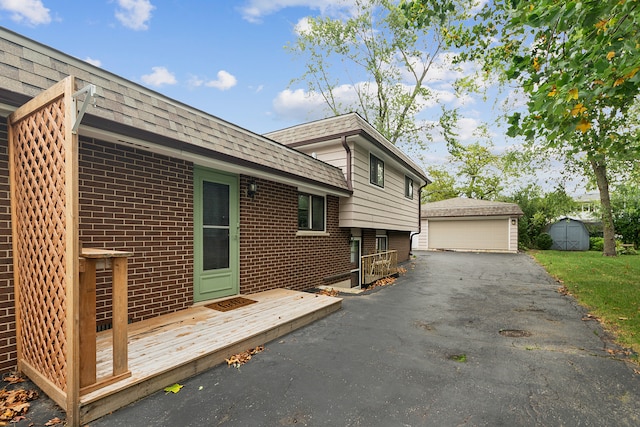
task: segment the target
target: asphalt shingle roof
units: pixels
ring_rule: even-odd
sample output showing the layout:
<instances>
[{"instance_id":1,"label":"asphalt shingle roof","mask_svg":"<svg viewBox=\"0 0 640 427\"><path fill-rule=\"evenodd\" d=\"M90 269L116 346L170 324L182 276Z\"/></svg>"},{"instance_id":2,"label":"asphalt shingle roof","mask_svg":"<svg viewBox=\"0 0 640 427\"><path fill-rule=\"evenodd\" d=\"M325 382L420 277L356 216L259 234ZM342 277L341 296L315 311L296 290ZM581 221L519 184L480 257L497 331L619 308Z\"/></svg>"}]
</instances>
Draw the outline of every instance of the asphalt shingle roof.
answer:
<instances>
[{"instance_id":1,"label":"asphalt shingle roof","mask_svg":"<svg viewBox=\"0 0 640 427\"><path fill-rule=\"evenodd\" d=\"M422 218L452 217L481 216L500 216L505 215L522 216L523 212L519 206L514 203L480 200L458 197L435 202L426 203L422 208Z\"/></svg>"},{"instance_id":2,"label":"asphalt shingle roof","mask_svg":"<svg viewBox=\"0 0 640 427\"><path fill-rule=\"evenodd\" d=\"M362 117L356 113L350 113L342 115L328 118L312 122L302 124L281 130L266 133L265 136L287 145L303 142L333 138L337 138L344 134L353 135L364 133L374 140L393 156L403 163L426 181L428 181L424 171L415 162L389 141Z\"/></svg>"},{"instance_id":3,"label":"asphalt shingle roof","mask_svg":"<svg viewBox=\"0 0 640 427\"><path fill-rule=\"evenodd\" d=\"M273 174L343 191L348 191L346 180L341 170L288 147L179 102L97 67L0 27L0 103L16 107L70 75L76 76L78 89L93 83L97 88L97 109L89 109L82 122L93 127L109 127L114 124L119 132L136 132L166 145L178 146L182 149L219 158L251 168L266 170Z\"/></svg>"}]
</instances>

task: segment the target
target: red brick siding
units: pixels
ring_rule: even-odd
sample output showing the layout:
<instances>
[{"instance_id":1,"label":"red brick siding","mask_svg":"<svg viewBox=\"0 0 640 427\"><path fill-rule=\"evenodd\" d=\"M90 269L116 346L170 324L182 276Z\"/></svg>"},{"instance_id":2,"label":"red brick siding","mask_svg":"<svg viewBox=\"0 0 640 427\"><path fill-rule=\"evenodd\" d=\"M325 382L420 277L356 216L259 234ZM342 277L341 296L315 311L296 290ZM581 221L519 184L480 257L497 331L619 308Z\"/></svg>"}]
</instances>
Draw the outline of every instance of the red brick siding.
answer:
<instances>
[{"instance_id":1,"label":"red brick siding","mask_svg":"<svg viewBox=\"0 0 640 427\"><path fill-rule=\"evenodd\" d=\"M129 316L133 322L185 308L193 304L193 168L191 163L144 151L103 142L83 139L80 145L79 185L80 189L80 239L84 246L130 251L134 254L128 261L129 297ZM106 273L101 273L97 287L98 323L111 317L111 285Z\"/></svg>"},{"instance_id":2,"label":"red brick siding","mask_svg":"<svg viewBox=\"0 0 640 427\"><path fill-rule=\"evenodd\" d=\"M81 139L79 165L80 239L85 246L131 251L135 254L129 259L129 317L136 321L188 307L193 301L193 164L136 149L123 147L100 141ZM240 207L241 226L240 291L246 294L279 287L301 290L349 279L349 231L338 228L338 197L327 196L327 236L296 236L298 192L295 187L258 179L258 194L252 199L246 196L247 177L241 176ZM9 194L6 136L6 126L2 123L0 130L0 210L0 372L15 369L16 358ZM98 322L111 317L110 280L107 271L98 276Z\"/></svg>"},{"instance_id":3,"label":"red brick siding","mask_svg":"<svg viewBox=\"0 0 640 427\"><path fill-rule=\"evenodd\" d=\"M376 253L376 231L372 229L362 229L362 255L370 255Z\"/></svg>"},{"instance_id":4,"label":"red brick siding","mask_svg":"<svg viewBox=\"0 0 640 427\"><path fill-rule=\"evenodd\" d=\"M16 353L15 308L14 296L11 230L10 195L8 165L8 151L6 119L0 117L0 374L15 368L17 354Z\"/></svg>"},{"instance_id":5,"label":"red brick siding","mask_svg":"<svg viewBox=\"0 0 640 427\"><path fill-rule=\"evenodd\" d=\"M256 180L259 189L253 199L247 197L246 192L248 177L241 176L240 219L240 292L248 294L274 288L288 288L296 290L303 290L348 279L351 266L350 262L349 231L338 227L339 198L330 196L326 197L327 209L327 231L330 236L295 236L298 230L297 223L298 190L294 187L263 180ZM345 273L345 277L336 277L325 279Z\"/></svg>"},{"instance_id":6,"label":"red brick siding","mask_svg":"<svg viewBox=\"0 0 640 427\"><path fill-rule=\"evenodd\" d=\"M388 231L388 244L390 250L396 250L398 255L398 263L403 262L408 260L410 255L410 232Z\"/></svg>"}]
</instances>

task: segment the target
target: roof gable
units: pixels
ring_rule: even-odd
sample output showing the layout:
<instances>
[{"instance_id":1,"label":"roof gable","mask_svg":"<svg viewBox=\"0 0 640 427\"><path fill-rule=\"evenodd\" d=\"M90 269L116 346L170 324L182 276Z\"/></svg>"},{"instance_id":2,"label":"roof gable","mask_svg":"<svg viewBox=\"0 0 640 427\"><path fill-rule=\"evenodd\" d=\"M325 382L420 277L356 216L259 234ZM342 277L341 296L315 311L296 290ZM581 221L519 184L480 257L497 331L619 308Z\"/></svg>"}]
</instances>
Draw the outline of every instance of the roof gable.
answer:
<instances>
[{"instance_id":1,"label":"roof gable","mask_svg":"<svg viewBox=\"0 0 640 427\"><path fill-rule=\"evenodd\" d=\"M342 115L330 117L312 122L301 124L288 128L267 133L266 136L284 144L294 147L338 138L346 136L362 135L369 141L377 145L426 182L430 182L422 168L418 165L398 148L390 142L363 118L358 113L350 113Z\"/></svg>"}]
</instances>

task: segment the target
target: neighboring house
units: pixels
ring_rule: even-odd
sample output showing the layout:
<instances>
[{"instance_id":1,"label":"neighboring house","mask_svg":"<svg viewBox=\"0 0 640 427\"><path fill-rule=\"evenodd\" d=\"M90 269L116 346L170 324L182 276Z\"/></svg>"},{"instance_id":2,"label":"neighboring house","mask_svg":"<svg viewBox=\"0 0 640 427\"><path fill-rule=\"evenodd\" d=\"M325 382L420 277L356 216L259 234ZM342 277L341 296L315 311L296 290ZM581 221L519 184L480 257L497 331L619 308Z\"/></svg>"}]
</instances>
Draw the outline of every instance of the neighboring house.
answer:
<instances>
[{"instance_id":1,"label":"neighboring house","mask_svg":"<svg viewBox=\"0 0 640 427\"><path fill-rule=\"evenodd\" d=\"M351 284L346 286L360 286L362 273L358 261L361 254L366 255L389 250L397 251L398 262L409 260L411 234L419 229L420 191L429 181L420 167L384 137L358 114L351 113L296 126L264 135L342 169L345 175L349 189L353 192L351 196L340 200L339 217L339 226L349 231L353 266Z\"/></svg>"},{"instance_id":2,"label":"neighboring house","mask_svg":"<svg viewBox=\"0 0 640 427\"><path fill-rule=\"evenodd\" d=\"M547 231L552 238L553 243L550 249L568 251L588 251L590 246L589 232L583 222L577 219L565 217L549 225Z\"/></svg>"},{"instance_id":3,"label":"neighboring house","mask_svg":"<svg viewBox=\"0 0 640 427\"><path fill-rule=\"evenodd\" d=\"M518 252L518 219L524 214L517 204L464 198L453 198L425 204L422 209L421 232L413 240L415 249L422 250L445 250L468 251L506 252Z\"/></svg>"},{"instance_id":4,"label":"neighboring house","mask_svg":"<svg viewBox=\"0 0 640 427\"><path fill-rule=\"evenodd\" d=\"M582 221L583 223L594 224L601 222L600 213L600 201L598 192L593 192L589 193L586 193L574 199L577 206L577 210L569 214L569 217Z\"/></svg>"},{"instance_id":5,"label":"neighboring house","mask_svg":"<svg viewBox=\"0 0 640 427\"><path fill-rule=\"evenodd\" d=\"M296 131L292 142L347 138L345 150L353 168L347 180L341 166L325 162L286 145L254 133L166 97L130 81L0 27L0 275L0 373L16 368L18 346L48 348L42 337L17 336L16 329L29 329L22 319L16 320L14 284L15 251L35 262L47 258L34 278L47 293L71 274L68 270L62 278L51 276L64 265L78 268L76 258L50 253L39 243L62 244L74 241L74 236L64 237L73 230L84 247L118 250L132 254L128 261L128 321L136 322L187 308L199 302L240 294L249 294L276 288L303 290L324 285L351 286L351 277L358 268L360 254L396 248L401 260L408 258L410 232L418 228L419 188L427 182L423 172L358 116L353 116L360 130L337 130L319 135ZM50 110L29 112L20 107L48 98L53 90L73 85L79 108L87 106L86 113L70 123L77 124L77 170L56 169L56 153L48 151L58 138L65 139L73 132L63 126L59 136L45 120L56 122L56 126L75 116L70 107L57 111L56 105L42 104ZM22 143L14 169L44 174L26 179L31 192L16 191L13 202L9 186L10 140ZM110 277L97 273L97 323L109 323L112 317ZM74 177L60 189L65 199L76 203L77 213L66 214L67 223L52 221L59 219L49 192L63 175ZM42 203L22 218L24 227L13 224L9 205L14 204ZM33 298L52 298L58 308L65 306L63 294L48 296L40 293ZM49 378L52 391L64 379ZM333 126L334 118L311 125L325 124ZM374 158L375 177L368 169ZM18 118L8 126L7 121L12 114ZM95 85L96 97L91 97L91 85Z\"/></svg>"}]
</instances>

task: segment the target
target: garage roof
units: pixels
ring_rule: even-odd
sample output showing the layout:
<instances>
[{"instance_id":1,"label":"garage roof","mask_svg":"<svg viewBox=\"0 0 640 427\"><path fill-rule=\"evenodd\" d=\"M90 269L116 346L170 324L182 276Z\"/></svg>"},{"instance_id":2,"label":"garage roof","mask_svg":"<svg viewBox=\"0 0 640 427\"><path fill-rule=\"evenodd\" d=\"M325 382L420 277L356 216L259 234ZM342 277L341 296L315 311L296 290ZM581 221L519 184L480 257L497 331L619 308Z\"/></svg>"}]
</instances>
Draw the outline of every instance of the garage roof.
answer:
<instances>
[{"instance_id":1,"label":"garage roof","mask_svg":"<svg viewBox=\"0 0 640 427\"><path fill-rule=\"evenodd\" d=\"M514 203L480 200L459 197L425 204L422 208L422 218L452 217L483 216L502 216L506 215L513 216L522 216L524 214L520 207Z\"/></svg>"}]
</instances>

